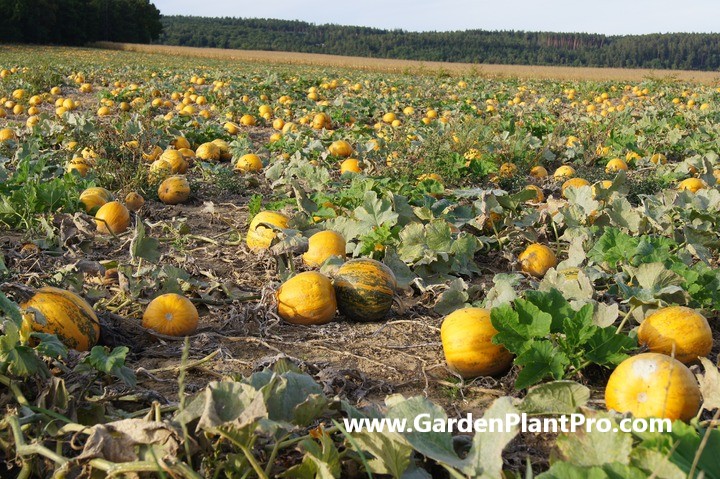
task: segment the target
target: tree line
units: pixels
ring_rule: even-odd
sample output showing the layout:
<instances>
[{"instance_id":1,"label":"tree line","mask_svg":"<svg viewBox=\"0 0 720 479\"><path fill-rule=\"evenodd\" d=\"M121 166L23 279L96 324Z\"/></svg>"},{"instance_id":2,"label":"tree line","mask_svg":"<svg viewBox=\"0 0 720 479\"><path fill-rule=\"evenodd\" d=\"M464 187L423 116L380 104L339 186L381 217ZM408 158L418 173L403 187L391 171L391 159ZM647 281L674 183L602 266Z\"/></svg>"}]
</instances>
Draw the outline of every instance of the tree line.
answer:
<instances>
[{"instance_id":1,"label":"tree line","mask_svg":"<svg viewBox=\"0 0 720 479\"><path fill-rule=\"evenodd\" d=\"M147 0L0 0L0 42L78 45L94 41L110 41L140 43L148 43L159 37L162 28L160 11Z\"/></svg>"},{"instance_id":2,"label":"tree line","mask_svg":"<svg viewBox=\"0 0 720 479\"><path fill-rule=\"evenodd\" d=\"M720 66L720 34L684 33L610 36L601 34L471 30L447 32L413 32L327 24L317 25L305 22L269 19L215 18L180 16L163 16L163 31L157 42L167 45L300 52L428 61L511 64L700 70L717 70Z\"/></svg>"}]
</instances>

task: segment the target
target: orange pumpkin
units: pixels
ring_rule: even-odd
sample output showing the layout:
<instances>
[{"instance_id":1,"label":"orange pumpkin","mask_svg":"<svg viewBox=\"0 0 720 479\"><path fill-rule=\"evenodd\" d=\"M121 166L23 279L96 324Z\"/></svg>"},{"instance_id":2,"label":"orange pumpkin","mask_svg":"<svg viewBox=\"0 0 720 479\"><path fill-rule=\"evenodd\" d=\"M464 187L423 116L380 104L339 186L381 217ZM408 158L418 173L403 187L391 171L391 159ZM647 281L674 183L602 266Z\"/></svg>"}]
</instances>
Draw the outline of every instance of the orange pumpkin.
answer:
<instances>
[{"instance_id":1,"label":"orange pumpkin","mask_svg":"<svg viewBox=\"0 0 720 479\"><path fill-rule=\"evenodd\" d=\"M331 321L335 316L337 306L335 294L331 280L322 274L314 271L308 271L299 274L286 281L277 291L278 309L279 316L290 323L308 325L324 324Z\"/></svg>"},{"instance_id":2,"label":"orange pumpkin","mask_svg":"<svg viewBox=\"0 0 720 479\"><path fill-rule=\"evenodd\" d=\"M186 177L182 175L174 175L165 179L160 185L158 189L158 196L163 203L170 205L180 204L187 201L190 195L190 186Z\"/></svg>"},{"instance_id":3,"label":"orange pumpkin","mask_svg":"<svg viewBox=\"0 0 720 479\"><path fill-rule=\"evenodd\" d=\"M172 336L186 336L191 334L196 330L199 320L199 315L197 309L190 300L183 296L173 293L168 293L159 296L152 300L148 305L143 315L142 323L143 327L156 331L161 334Z\"/></svg>"},{"instance_id":4,"label":"orange pumpkin","mask_svg":"<svg viewBox=\"0 0 720 479\"><path fill-rule=\"evenodd\" d=\"M93 214L102 206L108 202L113 200L113 194L108 190L101 187L91 187L84 190L80 195L79 199L85 208L87 213Z\"/></svg>"},{"instance_id":5,"label":"orange pumpkin","mask_svg":"<svg viewBox=\"0 0 720 479\"><path fill-rule=\"evenodd\" d=\"M105 234L111 233L117 235L126 231L130 224L130 214L127 208L121 203L117 201L112 201L101 206L95 214L95 218L98 232Z\"/></svg>"},{"instance_id":6,"label":"orange pumpkin","mask_svg":"<svg viewBox=\"0 0 720 479\"><path fill-rule=\"evenodd\" d=\"M457 310L447 316L444 320L441 327L441 338L444 354L449 367L464 378L471 378L481 376L493 376L507 371L512 364L513 356L503 345L492 344L492 339L497 333L490 320L490 311L480 308L469 307Z\"/></svg>"},{"instance_id":7,"label":"orange pumpkin","mask_svg":"<svg viewBox=\"0 0 720 479\"><path fill-rule=\"evenodd\" d=\"M335 256L344 258L346 254L346 242L342 235L334 231L327 230L316 233L309 238L308 245L308 251L302 255L303 262L306 266L313 267L319 267L329 258Z\"/></svg>"},{"instance_id":8,"label":"orange pumpkin","mask_svg":"<svg viewBox=\"0 0 720 479\"><path fill-rule=\"evenodd\" d=\"M539 243L535 243L528 246L518 257L522 271L539 278L543 277L550 268L557 266L557 260L552 250L545 245Z\"/></svg>"},{"instance_id":9,"label":"orange pumpkin","mask_svg":"<svg viewBox=\"0 0 720 479\"><path fill-rule=\"evenodd\" d=\"M125 203L128 209L133 212L137 212L144 205L145 201L143 197L139 193L135 192L131 192L126 195Z\"/></svg>"},{"instance_id":10,"label":"orange pumpkin","mask_svg":"<svg viewBox=\"0 0 720 479\"><path fill-rule=\"evenodd\" d=\"M68 347L80 351L87 351L97 343L100 333L100 327L98 319L91 306L79 296L69 291L51 287L45 287L38 289L29 300L22 304L24 326L37 332L57 335L58 339Z\"/></svg>"}]
</instances>

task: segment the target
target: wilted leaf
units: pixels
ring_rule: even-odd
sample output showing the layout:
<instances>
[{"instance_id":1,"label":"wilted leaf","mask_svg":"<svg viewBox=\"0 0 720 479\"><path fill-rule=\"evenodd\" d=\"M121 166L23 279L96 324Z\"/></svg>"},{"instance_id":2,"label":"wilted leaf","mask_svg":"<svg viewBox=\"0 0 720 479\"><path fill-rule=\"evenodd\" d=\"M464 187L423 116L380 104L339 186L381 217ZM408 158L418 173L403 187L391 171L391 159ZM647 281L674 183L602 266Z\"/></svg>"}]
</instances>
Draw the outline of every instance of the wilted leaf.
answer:
<instances>
[{"instance_id":1,"label":"wilted leaf","mask_svg":"<svg viewBox=\"0 0 720 479\"><path fill-rule=\"evenodd\" d=\"M700 358L705 374L697 376L700 384L700 389L703 399L703 403L702 408L711 411L720 408L720 372L715 364L707 358Z\"/></svg>"},{"instance_id":2,"label":"wilted leaf","mask_svg":"<svg viewBox=\"0 0 720 479\"><path fill-rule=\"evenodd\" d=\"M433 309L439 314L446 315L458 309L465 307L469 297L467 291L467 285L463 279L459 278L450 283L449 287L440 296Z\"/></svg>"},{"instance_id":3,"label":"wilted leaf","mask_svg":"<svg viewBox=\"0 0 720 479\"><path fill-rule=\"evenodd\" d=\"M618 425L609 413L594 412L594 415L613 421L616 431L599 432L596 428L589 432L584 428L578 428L575 432L561 434L557 439L556 445L563 459L577 465L586 467L599 466L609 463L629 464L633 441L631 433L619 431Z\"/></svg>"},{"instance_id":4,"label":"wilted leaf","mask_svg":"<svg viewBox=\"0 0 720 479\"><path fill-rule=\"evenodd\" d=\"M145 227L142 220L138 218L135 229L134 235L131 241L130 250L131 256L133 259L138 258L142 258L153 263L157 263L161 256L159 249L159 243L157 239L146 236Z\"/></svg>"},{"instance_id":5,"label":"wilted leaf","mask_svg":"<svg viewBox=\"0 0 720 479\"><path fill-rule=\"evenodd\" d=\"M507 304L517 299L517 293L515 288L523 278L522 275L515 273L498 273L493 278L493 287L488 291L482 306L489 309L505 304Z\"/></svg>"},{"instance_id":6,"label":"wilted leaf","mask_svg":"<svg viewBox=\"0 0 720 479\"><path fill-rule=\"evenodd\" d=\"M176 457L181 441L179 435L165 424L160 422L152 422L140 419L126 419L105 424L99 424L91 428L89 437L85 443L82 453L75 459L79 461L88 461L92 459L99 458L118 463L134 461L152 457L169 458Z\"/></svg>"}]
</instances>

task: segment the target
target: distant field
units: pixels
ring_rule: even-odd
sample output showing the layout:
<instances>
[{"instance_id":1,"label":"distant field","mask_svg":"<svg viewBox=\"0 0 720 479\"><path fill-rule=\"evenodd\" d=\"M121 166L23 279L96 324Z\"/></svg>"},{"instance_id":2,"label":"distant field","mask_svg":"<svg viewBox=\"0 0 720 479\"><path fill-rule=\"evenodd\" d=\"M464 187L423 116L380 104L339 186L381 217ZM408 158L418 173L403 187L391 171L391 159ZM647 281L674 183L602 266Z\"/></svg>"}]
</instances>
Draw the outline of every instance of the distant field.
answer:
<instances>
[{"instance_id":1,"label":"distant field","mask_svg":"<svg viewBox=\"0 0 720 479\"><path fill-rule=\"evenodd\" d=\"M426 72L431 73L445 72L451 74L459 74L475 73L490 77L508 77L567 80L622 81L638 81L648 78L695 82L705 84L720 84L720 72L709 72L678 70L628 69L608 68L536 66L431 62L342 56L289 52L221 49L101 42L92 45L100 48L136 52L164 54L245 61L353 68L374 71L383 71L397 73L407 72L418 73Z\"/></svg>"}]
</instances>

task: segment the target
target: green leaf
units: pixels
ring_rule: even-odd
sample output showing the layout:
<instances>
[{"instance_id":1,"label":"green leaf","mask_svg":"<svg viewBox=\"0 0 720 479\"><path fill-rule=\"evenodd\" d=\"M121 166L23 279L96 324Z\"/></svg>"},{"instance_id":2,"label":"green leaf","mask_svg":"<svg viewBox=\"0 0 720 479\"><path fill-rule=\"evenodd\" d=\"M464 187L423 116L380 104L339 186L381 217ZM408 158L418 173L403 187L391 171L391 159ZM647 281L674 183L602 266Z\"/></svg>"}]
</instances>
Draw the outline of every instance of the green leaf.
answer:
<instances>
[{"instance_id":1,"label":"green leaf","mask_svg":"<svg viewBox=\"0 0 720 479\"><path fill-rule=\"evenodd\" d=\"M161 256L159 249L159 243L157 239L145 236L145 228L142 220L138 218L136 222L135 234L132 239L130 247L130 252L133 259L138 258L142 258L153 263L157 263Z\"/></svg>"},{"instance_id":2,"label":"green leaf","mask_svg":"<svg viewBox=\"0 0 720 479\"><path fill-rule=\"evenodd\" d=\"M593 334L584 345L584 353L585 359L591 361L596 364L608 366L618 364L628 357L627 352L636 348L637 344L634 339L622 333L617 333L613 326L604 328L597 328Z\"/></svg>"},{"instance_id":3,"label":"green leaf","mask_svg":"<svg viewBox=\"0 0 720 479\"><path fill-rule=\"evenodd\" d=\"M374 458L367 461L371 468L371 472L377 474L387 474L397 479L401 478L410 465L413 453L413 449L405 440L400 433L386 431L381 434L373 432L367 432L353 433L352 436L356 444L361 450L370 454Z\"/></svg>"},{"instance_id":4,"label":"green leaf","mask_svg":"<svg viewBox=\"0 0 720 479\"><path fill-rule=\"evenodd\" d=\"M633 253L640 241L622 232L617 228L606 228L602 235L588 253L588 258L598 264L605 265L609 268L616 269L619 263L626 263L630 261Z\"/></svg>"},{"instance_id":5,"label":"green leaf","mask_svg":"<svg viewBox=\"0 0 720 479\"><path fill-rule=\"evenodd\" d=\"M38 353L44 356L54 358L65 358L68 353L67 347L58 339L56 335L36 332L32 332L31 336L40 340L40 343L34 348Z\"/></svg>"},{"instance_id":6,"label":"green leaf","mask_svg":"<svg viewBox=\"0 0 720 479\"><path fill-rule=\"evenodd\" d=\"M515 288L524 277L516 273L498 273L493 278L493 282L494 286L488 291L483 303L483 307L489 309L509 303L517 299L517 293Z\"/></svg>"},{"instance_id":7,"label":"green leaf","mask_svg":"<svg viewBox=\"0 0 720 479\"><path fill-rule=\"evenodd\" d=\"M599 432L596 427L589 432L584 428L580 428L572 433L564 433L558 436L556 445L563 459L577 465L586 467L599 466L609 463L629 464L633 441L632 434L612 429L606 432ZM619 429L618 425L608 413L595 413L594 415L613 421L614 428Z\"/></svg>"},{"instance_id":8,"label":"green leaf","mask_svg":"<svg viewBox=\"0 0 720 479\"><path fill-rule=\"evenodd\" d=\"M547 377L551 377L555 379L562 379L565 373L565 369L570 363L568 357L556 347L547 341L539 341L533 343L521 354L515 359L515 364L523 367L518 375L515 384L516 389L524 389L537 383Z\"/></svg>"},{"instance_id":9,"label":"green leaf","mask_svg":"<svg viewBox=\"0 0 720 479\"><path fill-rule=\"evenodd\" d=\"M383 258L383 263L389 267L394 273L397 283L398 288L403 289L407 289L410 285L417 277L407 265L400 257L394 247L388 246L385 250L385 254Z\"/></svg>"},{"instance_id":10,"label":"green leaf","mask_svg":"<svg viewBox=\"0 0 720 479\"><path fill-rule=\"evenodd\" d=\"M130 386L135 386L137 381L135 374L132 370L125 365L126 356L130 349L125 346L115 347L109 354L104 346L94 346L89 355L84 358L81 363L90 367L98 371L115 377L121 380L126 384Z\"/></svg>"},{"instance_id":11,"label":"green leaf","mask_svg":"<svg viewBox=\"0 0 720 479\"><path fill-rule=\"evenodd\" d=\"M521 354L529 347L534 338L542 338L550 334L550 329L552 322L552 316L543 312L530 302L520 299L515 302L515 311L508 305L502 305L491 310L491 322L498 332L491 341L496 344L503 344L507 349L515 354Z\"/></svg>"},{"instance_id":12,"label":"green leaf","mask_svg":"<svg viewBox=\"0 0 720 479\"><path fill-rule=\"evenodd\" d=\"M9 299L0 291L0 311L2 311L3 315L7 317L13 321L19 329L22 325L22 316L19 308L17 304Z\"/></svg>"},{"instance_id":13,"label":"green leaf","mask_svg":"<svg viewBox=\"0 0 720 479\"><path fill-rule=\"evenodd\" d=\"M551 315L552 319L551 332L563 332L563 322L566 317L574 317L576 313L567 300L563 296L561 292L556 289L550 289L550 291L527 291L525 297L528 301L541 311Z\"/></svg>"},{"instance_id":14,"label":"green leaf","mask_svg":"<svg viewBox=\"0 0 720 479\"><path fill-rule=\"evenodd\" d=\"M25 377L33 375L45 369L45 365L38 357L34 349L28 346L24 346L18 345L0 357L4 356L4 360L8 366L8 371L13 374L21 377Z\"/></svg>"},{"instance_id":15,"label":"green leaf","mask_svg":"<svg viewBox=\"0 0 720 479\"><path fill-rule=\"evenodd\" d=\"M574 413L581 407L585 406L590 398L590 389L578 383L571 381L556 381L544 384L530 388L518 407L523 412L530 414L570 414Z\"/></svg>"},{"instance_id":16,"label":"green leaf","mask_svg":"<svg viewBox=\"0 0 720 479\"><path fill-rule=\"evenodd\" d=\"M354 214L355 218L365 225L366 228L376 226L378 227L386 224L392 226L396 224L398 219L398 214L394 212L390 201L378 198L377 193L373 191L369 191L364 194L363 204L354 210Z\"/></svg>"},{"instance_id":17,"label":"green leaf","mask_svg":"<svg viewBox=\"0 0 720 479\"><path fill-rule=\"evenodd\" d=\"M450 283L449 287L440 296L433 309L437 314L446 315L458 309L466 307L469 296L467 290L467 285L463 279L459 278Z\"/></svg>"},{"instance_id":18,"label":"green leaf","mask_svg":"<svg viewBox=\"0 0 720 479\"><path fill-rule=\"evenodd\" d=\"M594 308L591 304L586 304L572 317L565 317L563 321L563 329L566 341L573 349L579 349L583 345L595 334L597 327L592 324Z\"/></svg>"}]
</instances>

